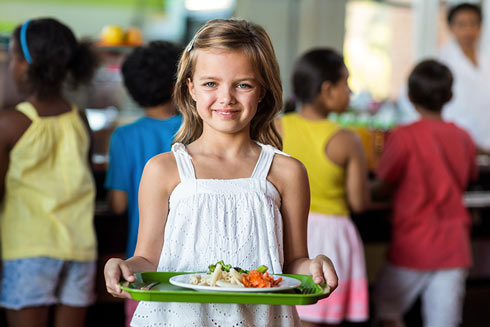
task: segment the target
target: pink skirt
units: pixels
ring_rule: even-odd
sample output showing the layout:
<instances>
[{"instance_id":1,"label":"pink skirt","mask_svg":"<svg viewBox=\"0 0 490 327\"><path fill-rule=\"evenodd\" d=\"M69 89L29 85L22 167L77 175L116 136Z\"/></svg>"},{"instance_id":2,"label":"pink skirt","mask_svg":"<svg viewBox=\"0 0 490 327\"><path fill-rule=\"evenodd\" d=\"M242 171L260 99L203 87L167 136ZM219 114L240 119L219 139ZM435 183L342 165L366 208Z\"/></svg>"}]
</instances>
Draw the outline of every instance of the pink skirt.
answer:
<instances>
[{"instance_id":1,"label":"pink skirt","mask_svg":"<svg viewBox=\"0 0 490 327\"><path fill-rule=\"evenodd\" d=\"M312 305L296 306L301 320L318 323L337 324L343 321L360 322L369 320L368 285L365 264L363 243L355 226L349 217L324 215L310 212L308 223L308 248L310 259L319 254L323 254L327 256L333 261L339 280L338 288L327 298Z\"/></svg>"}]
</instances>

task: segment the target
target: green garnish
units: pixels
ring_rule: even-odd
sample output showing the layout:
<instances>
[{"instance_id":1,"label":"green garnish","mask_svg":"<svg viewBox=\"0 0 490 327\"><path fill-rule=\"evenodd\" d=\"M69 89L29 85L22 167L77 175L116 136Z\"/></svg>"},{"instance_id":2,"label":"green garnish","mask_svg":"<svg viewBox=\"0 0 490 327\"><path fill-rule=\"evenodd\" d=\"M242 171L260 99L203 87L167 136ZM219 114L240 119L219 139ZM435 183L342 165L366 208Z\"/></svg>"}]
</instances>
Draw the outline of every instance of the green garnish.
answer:
<instances>
[{"instance_id":1,"label":"green garnish","mask_svg":"<svg viewBox=\"0 0 490 327\"><path fill-rule=\"evenodd\" d=\"M231 268L231 266L230 264L226 265L223 261L224 260L219 260L221 261L215 262L217 263L213 265L209 265L208 269L209 267L210 272L214 272L215 269L218 264L221 264L222 268L221 269L222 271L226 271L229 272Z\"/></svg>"},{"instance_id":2,"label":"green garnish","mask_svg":"<svg viewBox=\"0 0 490 327\"><path fill-rule=\"evenodd\" d=\"M221 264L222 268L220 269L223 271L229 272L232 267L231 264L225 264L223 260L221 260L213 264L212 264L208 266L209 272L214 272L215 269L218 264ZM263 273L267 272L268 268L268 267L264 265L260 265L256 270L259 272ZM248 274L250 272L249 270L245 270L239 267L233 267L236 271L240 273L244 273Z\"/></svg>"},{"instance_id":3,"label":"green garnish","mask_svg":"<svg viewBox=\"0 0 490 327\"><path fill-rule=\"evenodd\" d=\"M262 266L259 266L256 270L261 273L263 273L267 272L268 268L268 267L264 265L260 265Z\"/></svg>"}]
</instances>

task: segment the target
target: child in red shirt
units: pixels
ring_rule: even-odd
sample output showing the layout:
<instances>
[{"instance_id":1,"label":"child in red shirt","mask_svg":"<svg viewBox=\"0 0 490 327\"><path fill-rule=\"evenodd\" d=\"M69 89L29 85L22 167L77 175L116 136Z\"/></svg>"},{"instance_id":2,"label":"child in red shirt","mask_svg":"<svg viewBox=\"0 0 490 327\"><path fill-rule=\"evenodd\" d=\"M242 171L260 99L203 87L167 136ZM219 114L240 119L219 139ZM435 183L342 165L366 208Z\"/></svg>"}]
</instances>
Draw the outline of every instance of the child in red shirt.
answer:
<instances>
[{"instance_id":1,"label":"child in red shirt","mask_svg":"<svg viewBox=\"0 0 490 327\"><path fill-rule=\"evenodd\" d=\"M470 217L463 203L463 193L470 179L475 178L477 173L475 164L476 148L469 134L452 123L444 122L441 117L442 106L451 99L452 74L446 66L434 60L426 60L416 65L409 78L409 97L422 118L411 124L399 127L389 136L377 172L378 180L373 187L373 196L391 195L393 204L391 241L388 252L388 261L377 280L374 295L375 316L379 326L403 326L402 316L411 306L417 297L421 295L423 320L425 326L459 326L461 320L467 270L471 264L470 241Z\"/></svg>"}]
</instances>

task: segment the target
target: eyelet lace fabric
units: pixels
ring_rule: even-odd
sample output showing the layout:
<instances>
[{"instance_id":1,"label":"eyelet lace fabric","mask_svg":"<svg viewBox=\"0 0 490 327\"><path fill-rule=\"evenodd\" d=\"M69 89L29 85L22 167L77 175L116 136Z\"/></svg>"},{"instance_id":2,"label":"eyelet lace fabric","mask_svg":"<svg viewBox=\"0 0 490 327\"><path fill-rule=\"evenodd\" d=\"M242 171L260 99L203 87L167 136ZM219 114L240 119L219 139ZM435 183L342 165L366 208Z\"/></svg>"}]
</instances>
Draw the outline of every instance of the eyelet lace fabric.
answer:
<instances>
[{"instance_id":1,"label":"eyelet lace fabric","mask_svg":"<svg viewBox=\"0 0 490 327\"><path fill-rule=\"evenodd\" d=\"M182 144L175 144L172 149L176 159L181 182L172 192L169 202L169 212L165 229L164 243L157 271L187 271L206 272L210 263L222 260L235 266L246 268L254 268L263 264L267 265L272 273L282 273L283 257L283 241L282 220L280 212L280 195L273 185L266 179L273 158L277 150L270 146L261 145L262 149L252 177L228 180L206 179L196 179L191 158ZM131 326L258 326L299 326L300 322L294 306L245 305L235 304L150 302L141 302L134 315Z\"/></svg>"}]
</instances>

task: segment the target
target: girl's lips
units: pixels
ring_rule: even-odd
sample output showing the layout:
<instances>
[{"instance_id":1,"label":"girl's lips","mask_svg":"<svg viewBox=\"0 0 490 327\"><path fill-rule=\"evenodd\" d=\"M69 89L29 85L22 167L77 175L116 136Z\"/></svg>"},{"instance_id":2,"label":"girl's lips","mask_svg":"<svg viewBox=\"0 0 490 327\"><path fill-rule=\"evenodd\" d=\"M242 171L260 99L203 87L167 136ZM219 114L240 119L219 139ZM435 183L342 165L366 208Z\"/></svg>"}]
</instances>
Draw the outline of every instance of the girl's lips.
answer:
<instances>
[{"instance_id":1,"label":"girl's lips","mask_svg":"<svg viewBox=\"0 0 490 327\"><path fill-rule=\"evenodd\" d=\"M220 109L213 109L212 111L214 112L221 117L226 118L232 118L236 116L240 111L238 110Z\"/></svg>"}]
</instances>

